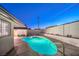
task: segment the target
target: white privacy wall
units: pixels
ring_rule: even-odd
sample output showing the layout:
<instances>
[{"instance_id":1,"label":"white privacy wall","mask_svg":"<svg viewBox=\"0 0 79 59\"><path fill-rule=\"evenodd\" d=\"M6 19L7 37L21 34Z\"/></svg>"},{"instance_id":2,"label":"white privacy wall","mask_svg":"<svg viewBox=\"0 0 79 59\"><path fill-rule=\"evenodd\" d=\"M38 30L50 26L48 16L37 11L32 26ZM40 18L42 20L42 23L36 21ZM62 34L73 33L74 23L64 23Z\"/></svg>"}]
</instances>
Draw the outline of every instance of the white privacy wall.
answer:
<instances>
[{"instance_id":1,"label":"white privacy wall","mask_svg":"<svg viewBox=\"0 0 79 59\"><path fill-rule=\"evenodd\" d=\"M72 37L76 37L79 38L79 22L75 22L75 23L70 24L70 35L72 35Z\"/></svg>"},{"instance_id":2,"label":"white privacy wall","mask_svg":"<svg viewBox=\"0 0 79 59\"><path fill-rule=\"evenodd\" d=\"M63 25L59 26L53 27L46 29L46 33L54 34L63 35Z\"/></svg>"},{"instance_id":3,"label":"white privacy wall","mask_svg":"<svg viewBox=\"0 0 79 59\"><path fill-rule=\"evenodd\" d=\"M56 31L58 35L63 35L63 25L59 26L57 26L57 31Z\"/></svg>"},{"instance_id":4,"label":"white privacy wall","mask_svg":"<svg viewBox=\"0 0 79 59\"><path fill-rule=\"evenodd\" d=\"M75 23L65 24L64 27L64 36L71 35L73 37L79 38L79 22L73 22Z\"/></svg>"},{"instance_id":5,"label":"white privacy wall","mask_svg":"<svg viewBox=\"0 0 79 59\"><path fill-rule=\"evenodd\" d=\"M65 24L64 27L64 36L70 35L70 24Z\"/></svg>"},{"instance_id":6,"label":"white privacy wall","mask_svg":"<svg viewBox=\"0 0 79 59\"><path fill-rule=\"evenodd\" d=\"M58 27L53 27L46 29L46 33L53 34L59 34L57 33L58 31Z\"/></svg>"},{"instance_id":7,"label":"white privacy wall","mask_svg":"<svg viewBox=\"0 0 79 59\"><path fill-rule=\"evenodd\" d=\"M75 22L69 23L62 25L57 26L48 28L44 31L47 33L52 34L56 34L66 36L70 35L71 36L77 38L79 38L79 22L77 21Z\"/></svg>"}]
</instances>

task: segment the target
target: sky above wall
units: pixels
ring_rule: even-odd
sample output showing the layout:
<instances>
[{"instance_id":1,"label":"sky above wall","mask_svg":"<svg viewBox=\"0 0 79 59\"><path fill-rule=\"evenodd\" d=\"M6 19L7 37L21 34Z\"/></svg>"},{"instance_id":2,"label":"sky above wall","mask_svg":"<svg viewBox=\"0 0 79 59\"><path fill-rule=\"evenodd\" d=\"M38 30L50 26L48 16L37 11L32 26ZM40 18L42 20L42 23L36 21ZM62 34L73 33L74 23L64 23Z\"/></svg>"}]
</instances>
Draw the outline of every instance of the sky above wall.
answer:
<instances>
[{"instance_id":1,"label":"sky above wall","mask_svg":"<svg viewBox=\"0 0 79 59\"><path fill-rule=\"evenodd\" d=\"M16 3L8 3L6 4L0 4L1 5L6 9L10 12L8 13L11 13L13 15L23 23L29 27L30 28L37 28L38 22L38 16L39 18L39 24L40 28L45 28L49 26L59 25L62 24L74 21L79 20L79 4L71 4L65 3L67 4L62 3L64 4L60 3L18 3L20 4Z\"/></svg>"}]
</instances>

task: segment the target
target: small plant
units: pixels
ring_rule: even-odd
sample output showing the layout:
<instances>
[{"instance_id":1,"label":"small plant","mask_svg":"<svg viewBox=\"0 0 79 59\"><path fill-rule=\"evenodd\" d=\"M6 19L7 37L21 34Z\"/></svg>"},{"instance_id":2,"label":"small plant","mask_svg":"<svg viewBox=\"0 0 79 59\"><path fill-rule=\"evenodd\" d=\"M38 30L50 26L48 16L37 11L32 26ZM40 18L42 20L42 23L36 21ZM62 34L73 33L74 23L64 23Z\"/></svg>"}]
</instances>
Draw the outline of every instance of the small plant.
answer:
<instances>
[{"instance_id":1,"label":"small plant","mask_svg":"<svg viewBox=\"0 0 79 59\"><path fill-rule=\"evenodd\" d=\"M18 38L19 37L27 36L25 34L18 34Z\"/></svg>"}]
</instances>

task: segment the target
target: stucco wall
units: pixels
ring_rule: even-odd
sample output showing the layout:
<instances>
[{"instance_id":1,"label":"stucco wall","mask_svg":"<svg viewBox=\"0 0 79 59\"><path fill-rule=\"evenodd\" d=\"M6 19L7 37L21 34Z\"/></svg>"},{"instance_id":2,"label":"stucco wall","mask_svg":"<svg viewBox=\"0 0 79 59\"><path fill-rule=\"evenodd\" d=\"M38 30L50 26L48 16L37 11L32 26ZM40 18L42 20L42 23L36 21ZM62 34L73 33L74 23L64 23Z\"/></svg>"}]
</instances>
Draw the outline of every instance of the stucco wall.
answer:
<instances>
[{"instance_id":1,"label":"stucco wall","mask_svg":"<svg viewBox=\"0 0 79 59\"><path fill-rule=\"evenodd\" d=\"M70 24L66 24L65 26L64 24L64 36L66 36L70 35Z\"/></svg>"},{"instance_id":2,"label":"stucco wall","mask_svg":"<svg viewBox=\"0 0 79 59\"><path fill-rule=\"evenodd\" d=\"M13 48L14 43L13 36L13 25L10 20L10 19L5 18L4 16L0 15L0 19L2 19L7 21L11 23L11 35L2 37L0 37L0 55L5 55L9 50Z\"/></svg>"},{"instance_id":3,"label":"stucco wall","mask_svg":"<svg viewBox=\"0 0 79 59\"><path fill-rule=\"evenodd\" d=\"M19 45L20 44L19 41L20 40L25 37L27 36L27 30L25 29L14 29L14 45L15 47Z\"/></svg>"},{"instance_id":4,"label":"stucco wall","mask_svg":"<svg viewBox=\"0 0 79 59\"><path fill-rule=\"evenodd\" d=\"M74 38L79 38L79 22L72 22L74 23L70 23L58 26L49 28L48 27L45 31L45 33L54 34L62 35L67 36L76 37Z\"/></svg>"},{"instance_id":5,"label":"stucco wall","mask_svg":"<svg viewBox=\"0 0 79 59\"><path fill-rule=\"evenodd\" d=\"M11 50L14 46L14 27L25 27L23 24L16 20L16 18L12 16L12 15L7 12L5 11L7 10L2 10L4 9L0 7L0 19L8 22L11 24L11 30L10 28L11 32L10 35L6 36L0 37L0 55L4 55Z\"/></svg>"},{"instance_id":6,"label":"stucco wall","mask_svg":"<svg viewBox=\"0 0 79 59\"><path fill-rule=\"evenodd\" d=\"M65 28L64 33L65 36L70 35L73 37L79 38L79 22L75 22L73 23L64 25L64 30Z\"/></svg>"},{"instance_id":7,"label":"stucco wall","mask_svg":"<svg viewBox=\"0 0 79 59\"><path fill-rule=\"evenodd\" d=\"M63 25L59 26L58 26L46 29L46 33L53 34L63 35Z\"/></svg>"}]
</instances>

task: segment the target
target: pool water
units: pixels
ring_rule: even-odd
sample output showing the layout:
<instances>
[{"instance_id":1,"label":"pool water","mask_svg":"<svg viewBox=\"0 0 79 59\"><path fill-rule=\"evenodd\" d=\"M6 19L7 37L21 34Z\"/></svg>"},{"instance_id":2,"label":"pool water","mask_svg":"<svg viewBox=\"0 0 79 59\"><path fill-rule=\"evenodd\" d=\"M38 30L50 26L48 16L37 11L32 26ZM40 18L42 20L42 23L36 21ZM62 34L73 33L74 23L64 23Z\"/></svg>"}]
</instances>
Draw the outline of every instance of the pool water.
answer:
<instances>
[{"instance_id":1,"label":"pool water","mask_svg":"<svg viewBox=\"0 0 79 59\"><path fill-rule=\"evenodd\" d=\"M29 36L31 37L26 37L22 39L23 42L28 43L28 44L31 49L39 54L44 55L56 55L57 53L57 47L54 42L53 42L49 39L44 37L36 36Z\"/></svg>"}]
</instances>

